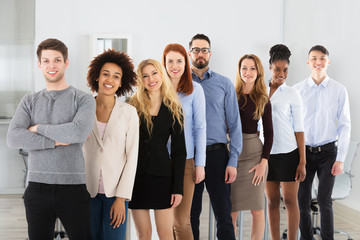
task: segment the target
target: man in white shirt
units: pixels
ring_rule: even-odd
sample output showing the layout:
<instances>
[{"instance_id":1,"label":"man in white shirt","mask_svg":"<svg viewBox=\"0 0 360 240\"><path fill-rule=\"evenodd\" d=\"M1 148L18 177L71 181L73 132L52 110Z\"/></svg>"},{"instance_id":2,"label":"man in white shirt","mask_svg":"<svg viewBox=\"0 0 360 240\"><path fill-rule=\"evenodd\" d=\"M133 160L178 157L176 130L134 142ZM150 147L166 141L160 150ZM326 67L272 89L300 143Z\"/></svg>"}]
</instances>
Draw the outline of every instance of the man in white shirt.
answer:
<instances>
[{"instance_id":1,"label":"man in white shirt","mask_svg":"<svg viewBox=\"0 0 360 240\"><path fill-rule=\"evenodd\" d=\"M293 86L299 90L303 101L305 133L306 149L306 177L304 181L300 183L298 194L300 213L300 223L301 239L308 240L314 239L310 213L311 193L312 183L316 172L319 178L318 195L318 203L320 208L321 220L321 236L323 240L332 239L334 234L332 203L331 196L334 183L336 176L342 173L350 138L350 128L351 130L349 102L347 92L344 86L328 77L326 71L329 64L329 53L325 47L317 45L310 49L307 62L312 72L311 76L297 84Z\"/></svg>"}]
</instances>

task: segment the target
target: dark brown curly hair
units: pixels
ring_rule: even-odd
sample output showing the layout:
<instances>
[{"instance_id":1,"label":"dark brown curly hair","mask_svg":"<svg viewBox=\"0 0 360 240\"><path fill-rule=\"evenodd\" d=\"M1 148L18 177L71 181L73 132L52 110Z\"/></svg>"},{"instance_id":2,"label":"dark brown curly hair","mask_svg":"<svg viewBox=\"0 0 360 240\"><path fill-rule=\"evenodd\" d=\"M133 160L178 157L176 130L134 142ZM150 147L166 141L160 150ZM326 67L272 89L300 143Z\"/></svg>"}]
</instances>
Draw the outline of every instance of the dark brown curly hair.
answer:
<instances>
[{"instance_id":1,"label":"dark brown curly hair","mask_svg":"<svg viewBox=\"0 0 360 240\"><path fill-rule=\"evenodd\" d=\"M89 66L89 70L87 76L88 85L93 92L98 92L99 87L98 85L98 81L96 81L99 77L101 69L105 63L113 63L117 65L122 68L123 75L121 79L121 87L116 91L116 95L119 97L124 95L129 92L132 92L132 88L136 83L137 76L134 70L134 66L133 61L125 52L117 51L113 49L108 49L94 58L91 62Z\"/></svg>"}]
</instances>

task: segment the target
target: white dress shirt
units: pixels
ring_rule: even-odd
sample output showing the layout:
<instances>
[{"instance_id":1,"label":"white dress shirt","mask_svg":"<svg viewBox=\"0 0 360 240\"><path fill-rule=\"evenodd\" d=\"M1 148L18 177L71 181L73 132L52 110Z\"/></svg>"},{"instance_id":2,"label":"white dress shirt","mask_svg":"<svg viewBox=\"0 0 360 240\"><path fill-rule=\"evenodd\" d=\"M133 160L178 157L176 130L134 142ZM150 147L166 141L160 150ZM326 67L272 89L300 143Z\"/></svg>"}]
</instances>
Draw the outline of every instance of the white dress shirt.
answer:
<instances>
[{"instance_id":1,"label":"white dress shirt","mask_svg":"<svg viewBox=\"0 0 360 240\"><path fill-rule=\"evenodd\" d=\"M345 87L327 76L318 86L310 75L310 77L293 86L300 91L304 107L304 111L305 135L306 145L313 146L320 146L338 140L338 152L336 161L344 162L346 155L350 139L350 132L351 128L350 113L348 95Z\"/></svg>"},{"instance_id":2,"label":"white dress shirt","mask_svg":"<svg viewBox=\"0 0 360 240\"><path fill-rule=\"evenodd\" d=\"M295 135L295 132L304 132L304 123L302 105L301 97L299 91L283 83L273 94L270 99L272 107L272 111L273 129L274 135L272 148L270 154L289 153L298 148L298 146ZM270 91L270 88L267 89Z\"/></svg>"}]
</instances>

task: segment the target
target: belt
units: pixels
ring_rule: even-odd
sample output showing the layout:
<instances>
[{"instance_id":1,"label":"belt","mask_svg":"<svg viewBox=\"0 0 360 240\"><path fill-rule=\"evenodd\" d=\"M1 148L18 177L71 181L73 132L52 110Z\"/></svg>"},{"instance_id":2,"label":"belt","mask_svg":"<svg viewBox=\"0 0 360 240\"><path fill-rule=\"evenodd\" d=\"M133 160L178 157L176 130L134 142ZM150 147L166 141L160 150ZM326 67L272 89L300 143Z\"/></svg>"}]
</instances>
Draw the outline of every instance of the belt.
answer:
<instances>
[{"instance_id":1,"label":"belt","mask_svg":"<svg viewBox=\"0 0 360 240\"><path fill-rule=\"evenodd\" d=\"M216 150L226 145L223 143L217 143L210 145L206 146L206 151L211 151Z\"/></svg>"},{"instance_id":2,"label":"belt","mask_svg":"<svg viewBox=\"0 0 360 240\"><path fill-rule=\"evenodd\" d=\"M333 142L319 146L314 147L310 146L307 145L306 148L308 150L312 153L317 153L324 152L326 151L335 149L337 145L337 142L335 141Z\"/></svg>"}]
</instances>

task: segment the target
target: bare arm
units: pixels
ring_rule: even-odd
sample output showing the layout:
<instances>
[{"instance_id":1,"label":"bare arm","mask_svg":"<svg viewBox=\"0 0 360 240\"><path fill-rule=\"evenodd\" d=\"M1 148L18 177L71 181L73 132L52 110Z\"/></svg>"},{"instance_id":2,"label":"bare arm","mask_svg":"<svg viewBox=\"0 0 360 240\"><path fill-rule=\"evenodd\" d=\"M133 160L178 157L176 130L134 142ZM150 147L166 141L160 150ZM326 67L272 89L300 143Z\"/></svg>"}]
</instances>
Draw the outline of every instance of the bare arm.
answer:
<instances>
[{"instance_id":1,"label":"bare arm","mask_svg":"<svg viewBox=\"0 0 360 240\"><path fill-rule=\"evenodd\" d=\"M304 180L306 176L306 162L305 143L305 139L304 132L295 132L295 135L299 151L299 153L300 161L298 166L296 172L295 180L300 182L304 181Z\"/></svg>"}]
</instances>

